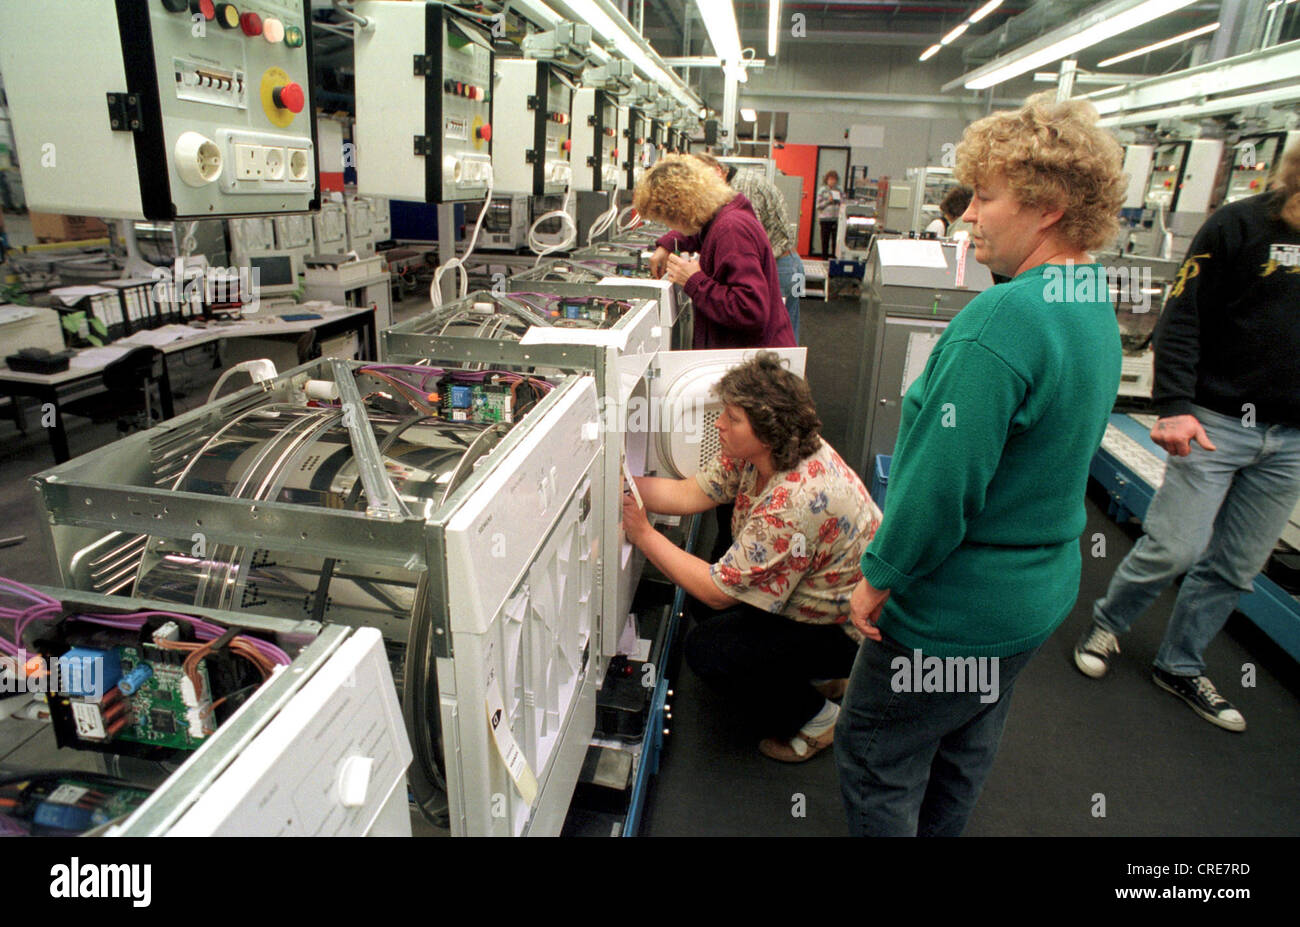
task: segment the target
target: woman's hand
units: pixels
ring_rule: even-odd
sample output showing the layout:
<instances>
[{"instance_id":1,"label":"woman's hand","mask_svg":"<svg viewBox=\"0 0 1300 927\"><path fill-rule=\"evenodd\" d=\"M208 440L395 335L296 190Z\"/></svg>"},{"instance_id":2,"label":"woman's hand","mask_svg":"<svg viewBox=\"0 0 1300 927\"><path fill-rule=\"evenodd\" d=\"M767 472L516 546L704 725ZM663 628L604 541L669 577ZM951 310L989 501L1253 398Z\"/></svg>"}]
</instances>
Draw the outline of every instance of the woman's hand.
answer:
<instances>
[{"instance_id":1,"label":"woman's hand","mask_svg":"<svg viewBox=\"0 0 1300 927\"><path fill-rule=\"evenodd\" d=\"M649 268L653 278L658 279L663 277L670 253L664 246L657 246L649 261Z\"/></svg>"},{"instance_id":2,"label":"woman's hand","mask_svg":"<svg viewBox=\"0 0 1300 927\"><path fill-rule=\"evenodd\" d=\"M684 286L695 273L701 272L700 264L694 260L688 260L676 254L670 254L667 259L666 278L676 284Z\"/></svg>"},{"instance_id":3,"label":"woman's hand","mask_svg":"<svg viewBox=\"0 0 1300 927\"><path fill-rule=\"evenodd\" d=\"M884 605L890 595L890 590L877 590L864 579L855 586L850 601L850 618L854 626L867 637L875 641L881 641L881 633L876 626L879 620Z\"/></svg>"},{"instance_id":4,"label":"woman's hand","mask_svg":"<svg viewBox=\"0 0 1300 927\"><path fill-rule=\"evenodd\" d=\"M628 491L623 496L623 528L624 534L628 541L636 547L640 548L648 534L654 534L654 528L649 523L646 511L639 505L633 495Z\"/></svg>"}]
</instances>

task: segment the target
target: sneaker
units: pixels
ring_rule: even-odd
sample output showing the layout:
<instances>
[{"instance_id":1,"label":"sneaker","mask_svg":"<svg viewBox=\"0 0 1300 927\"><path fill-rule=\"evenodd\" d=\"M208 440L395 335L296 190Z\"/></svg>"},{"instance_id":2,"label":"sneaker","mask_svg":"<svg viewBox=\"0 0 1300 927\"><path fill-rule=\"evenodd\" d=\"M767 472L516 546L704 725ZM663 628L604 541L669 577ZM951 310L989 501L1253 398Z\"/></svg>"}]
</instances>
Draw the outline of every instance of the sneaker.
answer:
<instances>
[{"instance_id":1,"label":"sneaker","mask_svg":"<svg viewBox=\"0 0 1300 927\"><path fill-rule=\"evenodd\" d=\"M759 743L759 751L764 755L775 760L788 763L800 763L809 760L833 744L834 729L832 725L824 734L813 736L798 732L789 739L766 738Z\"/></svg>"},{"instance_id":2,"label":"sneaker","mask_svg":"<svg viewBox=\"0 0 1300 927\"><path fill-rule=\"evenodd\" d=\"M1177 676L1166 672L1157 667L1153 667L1152 678L1159 687L1183 699L1196 713L1209 722L1227 730L1238 732L1246 730L1246 723L1241 713L1226 699L1219 694L1208 676L1200 675L1195 677Z\"/></svg>"},{"instance_id":3,"label":"sneaker","mask_svg":"<svg viewBox=\"0 0 1300 927\"><path fill-rule=\"evenodd\" d=\"M1074 661L1079 670L1089 677L1100 678L1107 672L1111 655L1121 653L1117 637L1113 632L1094 622L1088 632L1079 640L1074 650Z\"/></svg>"}]
</instances>

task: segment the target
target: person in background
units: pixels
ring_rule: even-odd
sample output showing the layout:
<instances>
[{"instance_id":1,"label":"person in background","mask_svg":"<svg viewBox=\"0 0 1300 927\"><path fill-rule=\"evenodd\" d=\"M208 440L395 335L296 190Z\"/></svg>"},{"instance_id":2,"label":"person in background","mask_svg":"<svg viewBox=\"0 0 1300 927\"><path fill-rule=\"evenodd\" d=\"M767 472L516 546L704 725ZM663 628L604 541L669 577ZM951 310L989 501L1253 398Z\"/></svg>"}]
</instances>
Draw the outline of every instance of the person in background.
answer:
<instances>
[{"instance_id":1,"label":"person in background","mask_svg":"<svg viewBox=\"0 0 1300 927\"><path fill-rule=\"evenodd\" d=\"M1126 186L1120 145L1097 124L1097 112L1088 102L1031 96L1020 111L995 113L968 126L956 151L956 176L976 191L967 211L975 260L1013 279L978 294L945 328L919 376L904 396L883 523L860 562L865 580L854 589L851 619L869 639L860 648L841 708L834 743L850 830L857 835L960 835L996 757L1016 678L1040 646L1069 614L1078 596L1088 470L1106 427L1120 380L1121 344L1114 307L1107 286L1063 287L1063 274L1106 280L1105 271L1087 252L1113 242ZM931 657L963 669L961 678L932 687L910 684Z\"/></svg>"},{"instance_id":2,"label":"person in background","mask_svg":"<svg viewBox=\"0 0 1300 927\"><path fill-rule=\"evenodd\" d=\"M640 217L667 225L673 232L660 238L649 263L653 275L683 286L695 307L693 348L795 347L789 316L782 301L776 263L767 236L748 199L730 188L716 172L693 156L666 155L647 171L634 190L634 206Z\"/></svg>"},{"instance_id":3,"label":"person in background","mask_svg":"<svg viewBox=\"0 0 1300 927\"><path fill-rule=\"evenodd\" d=\"M815 208L821 233L821 256L828 259L834 257L839 211L842 194L838 188L839 174L833 170L826 173L823 182L816 195Z\"/></svg>"},{"instance_id":4,"label":"person in background","mask_svg":"<svg viewBox=\"0 0 1300 927\"><path fill-rule=\"evenodd\" d=\"M1230 731L1245 731L1246 719L1205 674L1205 651L1266 562L1300 496L1300 228L1300 144L1284 152L1274 190L1223 206L1210 216L1195 237L1156 328L1153 400L1159 416L1150 437L1169 454L1163 481L1149 507L1143 525L1145 532L1116 570L1105 596L1094 604L1094 622L1074 648L1077 669L1095 679L1106 674L1111 657L1119 652L1118 636L1126 632L1175 577L1186 572L1151 675L1156 685L1184 700L1201 718Z\"/></svg>"},{"instance_id":5,"label":"person in background","mask_svg":"<svg viewBox=\"0 0 1300 927\"><path fill-rule=\"evenodd\" d=\"M785 762L804 762L831 745L838 708L830 699L839 697L862 636L847 622L851 592L860 576L857 561L880 521L880 514L859 477L820 436L820 423L807 382L789 371L774 352L763 352L729 371L714 390L725 405L716 422L721 454L693 477L679 480L645 477L634 478L644 511L629 492L624 499L623 523L626 539L699 604L684 650L687 661L705 682L735 699L767 737L758 744L763 755ZM649 525L645 512L686 515L703 512L734 499L733 543L715 564L686 553Z\"/></svg>"},{"instance_id":6,"label":"person in background","mask_svg":"<svg viewBox=\"0 0 1300 927\"><path fill-rule=\"evenodd\" d=\"M796 342L798 342L800 302L798 293L805 279L802 261L794 249L789 226L785 199L779 188L768 180L761 171L754 169L738 170L735 165L724 165L711 154L695 153L695 157L714 169L732 188L745 195L750 202L766 233L776 261L781 290Z\"/></svg>"},{"instance_id":7,"label":"person in background","mask_svg":"<svg viewBox=\"0 0 1300 927\"><path fill-rule=\"evenodd\" d=\"M963 232L967 238L972 227L961 218L967 209L973 193L968 187L955 186L946 193L940 204L941 217L936 217L927 227L925 231L941 238L961 238Z\"/></svg>"}]
</instances>

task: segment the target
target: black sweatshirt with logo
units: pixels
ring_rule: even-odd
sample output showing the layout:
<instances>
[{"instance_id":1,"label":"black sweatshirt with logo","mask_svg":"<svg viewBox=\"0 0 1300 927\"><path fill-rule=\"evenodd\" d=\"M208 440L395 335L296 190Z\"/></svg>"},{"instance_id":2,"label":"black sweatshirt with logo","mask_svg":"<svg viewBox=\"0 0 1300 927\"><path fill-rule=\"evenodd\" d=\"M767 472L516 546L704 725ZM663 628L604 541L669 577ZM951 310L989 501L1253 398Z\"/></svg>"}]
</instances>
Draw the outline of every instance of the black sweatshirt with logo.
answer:
<instances>
[{"instance_id":1,"label":"black sweatshirt with logo","mask_svg":"<svg viewBox=\"0 0 1300 927\"><path fill-rule=\"evenodd\" d=\"M1300 232L1279 219L1280 195L1270 192L1222 206L1200 228L1180 269L1154 334L1155 362L1153 401L1160 416L1190 414L1193 403L1228 416L1241 417L1251 414L1258 425L1282 424L1300 428Z\"/></svg>"}]
</instances>

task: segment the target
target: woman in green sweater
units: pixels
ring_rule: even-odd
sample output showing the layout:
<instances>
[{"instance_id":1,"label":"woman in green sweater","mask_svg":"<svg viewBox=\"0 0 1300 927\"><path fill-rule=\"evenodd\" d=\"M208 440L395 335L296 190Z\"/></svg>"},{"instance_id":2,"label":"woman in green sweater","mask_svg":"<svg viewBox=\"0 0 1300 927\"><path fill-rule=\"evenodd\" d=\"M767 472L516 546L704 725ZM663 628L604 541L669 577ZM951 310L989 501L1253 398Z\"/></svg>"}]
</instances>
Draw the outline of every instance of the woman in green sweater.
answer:
<instances>
[{"instance_id":1,"label":"woman in green sweater","mask_svg":"<svg viewBox=\"0 0 1300 927\"><path fill-rule=\"evenodd\" d=\"M1084 101L1054 102L1051 95L1037 95L1018 111L996 113L969 126L957 151L957 178L976 192L962 219L971 224L975 259L1012 280L980 294L950 323L904 401L882 526L860 561L864 579L853 592L851 620L868 638L859 650L835 732L835 747L850 829L861 836L961 834L996 754L1016 676L1071 609L1077 596L1081 565L1078 539L1085 525L1084 497L1090 461L1099 444L1116 395L1121 359L1119 332L1104 270L1086 252L1112 242L1125 189L1120 145L1096 124L1096 111Z\"/></svg>"}]
</instances>

